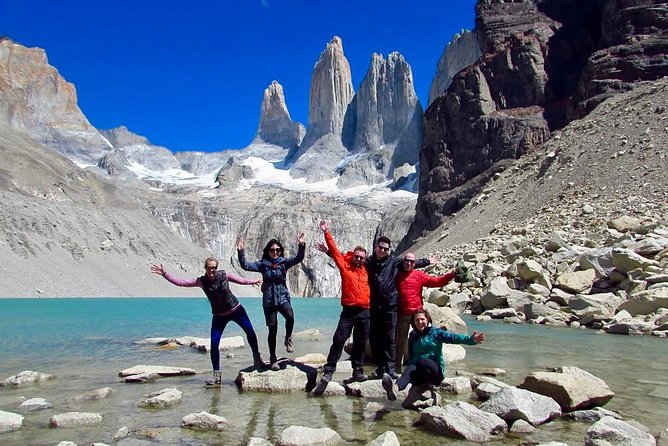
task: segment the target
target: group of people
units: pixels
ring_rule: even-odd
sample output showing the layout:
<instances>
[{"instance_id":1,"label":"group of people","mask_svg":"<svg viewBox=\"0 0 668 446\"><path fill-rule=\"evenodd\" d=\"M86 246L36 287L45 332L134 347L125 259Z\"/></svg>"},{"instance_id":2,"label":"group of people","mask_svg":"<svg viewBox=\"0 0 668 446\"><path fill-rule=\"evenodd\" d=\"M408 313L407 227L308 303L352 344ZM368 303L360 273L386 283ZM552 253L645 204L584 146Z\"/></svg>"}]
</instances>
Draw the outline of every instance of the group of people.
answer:
<instances>
[{"instance_id":1,"label":"group of people","mask_svg":"<svg viewBox=\"0 0 668 446\"><path fill-rule=\"evenodd\" d=\"M412 252L400 257L390 255L391 240L381 235L374 244L373 252L369 255L364 247L358 245L351 251L343 252L339 250L325 221L319 223L326 242L316 244L316 248L330 256L339 270L341 278L341 312L317 392L322 393L332 378L347 339L353 335L351 359L353 369L352 376L346 382L364 381L368 379L363 367L367 338L370 344L376 368L372 378L380 379L389 399L396 399L394 380L401 390L410 383L417 385L438 385L444 378L445 371L442 350L443 343L477 344L484 341L484 334L475 332L471 335L455 335L431 325L431 318L422 305L422 287L441 287L456 278L455 269L442 276L433 276L415 268L423 268L436 260L432 258L418 260ZM292 336L294 324L294 315L286 282L288 269L302 261L305 255L305 242L303 233L297 237L299 248L296 256L285 258L281 242L274 238L266 244L261 259L255 262L246 261L245 242L240 238L236 244L239 263L244 270L262 273L262 280L250 280L217 269L218 263L213 257L205 260L205 275L184 281L168 274L162 265L152 265L151 270L177 286L201 287L209 299L212 311L210 356L213 368L213 378L207 381L207 385L219 385L221 381L220 362L218 347L224 328L231 320L239 325L245 333L252 351L256 369L266 366L259 352L257 338L245 310L229 288L229 282L245 285L261 284L263 308L268 329L269 365L272 370L279 370L276 343L278 328L277 313L285 318L285 336L284 345L289 353L294 351ZM406 349L408 340L408 365L400 376ZM413 328L409 336L409 325Z\"/></svg>"}]
</instances>

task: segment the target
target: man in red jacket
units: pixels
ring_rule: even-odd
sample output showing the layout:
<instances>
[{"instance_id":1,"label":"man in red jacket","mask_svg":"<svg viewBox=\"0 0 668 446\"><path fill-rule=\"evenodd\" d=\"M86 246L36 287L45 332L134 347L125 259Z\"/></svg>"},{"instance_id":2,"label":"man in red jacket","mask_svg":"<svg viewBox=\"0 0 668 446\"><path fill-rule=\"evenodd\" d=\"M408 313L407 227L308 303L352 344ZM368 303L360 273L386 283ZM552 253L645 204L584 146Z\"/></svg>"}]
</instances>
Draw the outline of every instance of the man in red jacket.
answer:
<instances>
[{"instance_id":1,"label":"man in red jacket","mask_svg":"<svg viewBox=\"0 0 668 446\"><path fill-rule=\"evenodd\" d=\"M455 269L441 276L432 276L421 270L415 269L416 256L412 253L406 253L403 258L403 268L398 271L396 282L398 293L398 317L396 329L396 362L398 370L402 368L405 348L407 340L411 317L415 311L423 307L422 293L423 287L442 287L451 281L455 276Z\"/></svg>"},{"instance_id":2,"label":"man in red jacket","mask_svg":"<svg viewBox=\"0 0 668 446\"><path fill-rule=\"evenodd\" d=\"M320 389L320 394L332 378L337 362L341 356L345 342L352 332L353 336L353 345L351 359L353 369L352 378L347 382L362 381L367 379L363 372L363 363L365 347L369 332L370 316L369 310L370 302L370 293L367 270L365 264L367 254L365 249L360 246L355 247L354 251L342 254L337 247L325 221L320 221L320 227L324 232L326 244L331 257L340 271L342 285L341 290L341 300L342 310L324 370L321 380L321 385L316 390Z\"/></svg>"}]
</instances>

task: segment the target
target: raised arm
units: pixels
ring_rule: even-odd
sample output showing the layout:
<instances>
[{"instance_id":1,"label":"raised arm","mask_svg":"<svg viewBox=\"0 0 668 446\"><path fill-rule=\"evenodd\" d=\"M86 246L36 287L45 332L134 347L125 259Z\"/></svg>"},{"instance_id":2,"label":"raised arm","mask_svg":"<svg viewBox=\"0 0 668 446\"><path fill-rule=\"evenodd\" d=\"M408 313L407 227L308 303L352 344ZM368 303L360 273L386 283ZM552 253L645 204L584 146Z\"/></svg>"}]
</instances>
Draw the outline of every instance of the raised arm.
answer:
<instances>
[{"instance_id":1,"label":"raised arm","mask_svg":"<svg viewBox=\"0 0 668 446\"><path fill-rule=\"evenodd\" d=\"M423 282L423 286L428 287L441 287L449 283L455 276L454 270L452 270L447 273L441 276L433 276L424 274L425 278Z\"/></svg>"},{"instance_id":2,"label":"raised arm","mask_svg":"<svg viewBox=\"0 0 668 446\"><path fill-rule=\"evenodd\" d=\"M168 281L173 284L177 286L186 287L201 287L201 283L199 278L183 279L179 279L167 273L165 269L161 263L160 265L152 264L151 269L152 273L161 275Z\"/></svg>"},{"instance_id":3,"label":"raised arm","mask_svg":"<svg viewBox=\"0 0 668 446\"><path fill-rule=\"evenodd\" d=\"M324 220L320 222L320 226L323 231L325 238L326 245L328 249L327 253L334 261L337 267L341 268L344 262L343 257L336 244L331 233L328 229L326 222Z\"/></svg>"},{"instance_id":4,"label":"raised arm","mask_svg":"<svg viewBox=\"0 0 668 446\"><path fill-rule=\"evenodd\" d=\"M247 262L245 255L245 240L240 236L237 240L236 244L238 256L238 260L241 268L247 271L261 272L259 267L260 263L258 262Z\"/></svg>"},{"instance_id":5,"label":"raised arm","mask_svg":"<svg viewBox=\"0 0 668 446\"><path fill-rule=\"evenodd\" d=\"M298 250L297 255L294 256L286 259L286 269L291 267L303 261L305 254L305 250L306 246L304 233L300 233L297 238L298 244Z\"/></svg>"},{"instance_id":6,"label":"raised arm","mask_svg":"<svg viewBox=\"0 0 668 446\"><path fill-rule=\"evenodd\" d=\"M255 280L246 278L230 273L226 273L229 282L236 283L242 285L257 285L259 284L263 281L260 279Z\"/></svg>"}]
</instances>

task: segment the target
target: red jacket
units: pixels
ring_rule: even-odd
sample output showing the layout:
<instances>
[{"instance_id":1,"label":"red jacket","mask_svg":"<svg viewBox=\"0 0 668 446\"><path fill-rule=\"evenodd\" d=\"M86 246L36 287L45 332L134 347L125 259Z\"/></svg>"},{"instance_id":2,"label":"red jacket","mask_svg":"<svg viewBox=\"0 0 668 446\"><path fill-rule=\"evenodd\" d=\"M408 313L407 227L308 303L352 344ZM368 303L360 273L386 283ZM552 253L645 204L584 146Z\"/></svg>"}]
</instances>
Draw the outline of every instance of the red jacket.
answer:
<instances>
[{"instance_id":1,"label":"red jacket","mask_svg":"<svg viewBox=\"0 0 668 446\"><path fill-rule=\"evenodd\" d=\"M398 291L399 301L398 311L400 315L410 315L423 306L422 297L422 291L423 287L442 287L451 281L454 277L454 271L451 271L442 276L431 276L421 270L414 269L408 272L402 269L398 273L396 281Z\"/></svg>"},{"instance_id":2,"label":"red jacket","mask_svg":"<svg viewBox=\"0 0 668 446\"><path fill-rule=\"evenodd\" d=\"M325 235L326 243L329 249L329 253L339 269L342 283L341 302L342 306L348 306L364 308L369 308L370 304L370 291L368 279L368 273L364 264L360 267L356 267L353 263L353 252L348 251L345 255L340 252L336 245L330 232L326 230Z\"/></svg>"}]
</instances>

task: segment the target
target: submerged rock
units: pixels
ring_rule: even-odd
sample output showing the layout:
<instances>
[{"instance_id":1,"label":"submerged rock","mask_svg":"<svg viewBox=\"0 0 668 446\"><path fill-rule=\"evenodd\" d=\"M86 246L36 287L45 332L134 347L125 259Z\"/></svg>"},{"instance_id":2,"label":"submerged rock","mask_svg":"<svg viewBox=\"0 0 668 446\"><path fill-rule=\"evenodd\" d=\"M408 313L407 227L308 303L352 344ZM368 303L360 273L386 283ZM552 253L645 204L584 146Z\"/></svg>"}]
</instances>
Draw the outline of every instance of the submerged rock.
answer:
<instances>
[{"instance_id":1,"label":"submerged rock","mask_svg":"<svg viewBox=\"0 0 668 446\"><path fill-rule=\"evenodd\" d=\"M165 408L178 403L182 400L182 392L174 388L167 388L148 394L144 395L142 400L138 404L139 407L148 408Z\"/></svg>"}]
</instances>

